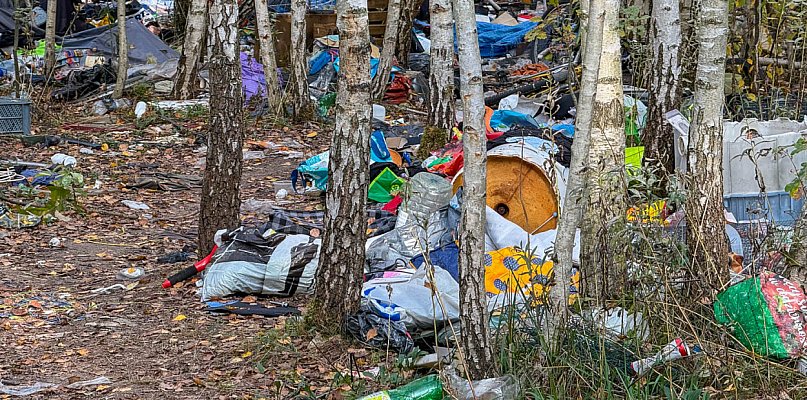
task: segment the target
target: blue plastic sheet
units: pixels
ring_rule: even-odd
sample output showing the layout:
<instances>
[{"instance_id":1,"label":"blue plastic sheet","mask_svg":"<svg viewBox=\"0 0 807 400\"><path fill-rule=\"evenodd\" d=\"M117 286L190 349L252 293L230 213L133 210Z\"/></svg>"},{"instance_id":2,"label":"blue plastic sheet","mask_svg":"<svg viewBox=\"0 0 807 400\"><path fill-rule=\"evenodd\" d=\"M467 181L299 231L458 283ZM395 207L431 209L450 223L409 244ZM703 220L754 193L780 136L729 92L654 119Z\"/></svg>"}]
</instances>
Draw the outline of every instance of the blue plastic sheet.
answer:
<instances>
[{"instance_id":1,"label":"blue plastic sheet","mask_svg":"<svg viewBox=\"0 0 807 400\"><path fill-rule=\"evenodd\" d=\"M541 128L540 124L531 116L511 110L496 110L491 117L490 122L490 127L497 131L508 131L513 125L518 125L526 127L532 127Z\"/></svg>"},{"instance_id":2,"label":"blue plastic sheet","mask_svg":"<svg viewBox=\"0 0 807 400\"><path fill-rule=\"evenodd\" d=\"M482 57L497 57L505 55L508 51L524 41L524 36L538 24L534 22L524 22L514 26L509 26L483 22L477 22L478 36L480 51Z\"/></svg>"},{"instance_id":3,"label":"blue plastic sheet","mask_svg":"<svg viewBox=\"0 0 807 400\"><path fill-rule=\"evenodd\" d=\"M372 78L376 75L378 66L379 60L375 58L371 58L370 63L370 74ZM334 60L334 67L337 72L339 71L339 63L340 59L341 58L337 57Z\"/></svg>"}]
</instances>

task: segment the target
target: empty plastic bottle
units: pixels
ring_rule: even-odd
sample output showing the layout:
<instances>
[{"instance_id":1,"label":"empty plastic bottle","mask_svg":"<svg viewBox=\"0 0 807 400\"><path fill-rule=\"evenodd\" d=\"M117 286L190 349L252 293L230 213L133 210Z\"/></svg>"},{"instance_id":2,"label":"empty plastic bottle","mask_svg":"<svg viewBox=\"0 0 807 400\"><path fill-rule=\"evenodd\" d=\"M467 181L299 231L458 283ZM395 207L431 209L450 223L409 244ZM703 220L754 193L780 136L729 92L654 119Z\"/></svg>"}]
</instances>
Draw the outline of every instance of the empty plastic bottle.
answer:
<instances>
[{"instance_id":1,"label":"empty plastic bottle","mask_svg":"<svg viewBox=\"0 0 807 400\"><path fill-rule=\"evenodd\" d=\"M435 174L424 172L420 172L413 177L409 183L409 198L401 206L398 213L398 218L396 222L396 226L403 226L409 223L424 224L428 219L431 214L447 205L453 196L451 184L444 178Z\"/></svg>"},{"instance_id":2,"label":"empty plastic bottle","mask_svg":"<svg viewBox=\"0 0 807 400\"><path fill-rule=\"evenodd\" d=\"M440 400L444 399L442 383L437 375L430 375L411 382L408 384L395 389L379 392L357 399L359 400Z\"/></svg>"}]
</instances>

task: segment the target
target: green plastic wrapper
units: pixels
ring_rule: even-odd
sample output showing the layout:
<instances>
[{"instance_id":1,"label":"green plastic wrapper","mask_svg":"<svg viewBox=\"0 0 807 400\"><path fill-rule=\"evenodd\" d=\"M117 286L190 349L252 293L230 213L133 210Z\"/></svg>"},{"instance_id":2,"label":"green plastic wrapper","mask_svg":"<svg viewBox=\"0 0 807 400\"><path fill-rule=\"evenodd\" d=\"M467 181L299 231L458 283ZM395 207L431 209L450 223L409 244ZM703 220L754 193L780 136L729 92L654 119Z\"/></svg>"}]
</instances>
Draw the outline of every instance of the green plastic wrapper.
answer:
<instances>
[{"instance_id":1,"label":"green plastic wrapper","mask_svg":"<svg viewBox=\"0 0 807 400\"><path fill-rule=\"evenodd\" d=\"M807 296L792 282L776 274L769 272L763 272L757 277L737 283L718 295L714 305L715 317L718 323L728 326L736 339L748 349L759 355L782 359L801 357L807 348L807 333L805 333L805 317L807 309Z\"/></svg>"},{"instance_id":2,"label":"green plastic wrapper","mask_svg":"<svg viewBox=\"0 0 807 400\"><path fill-rule=\"evenodd\" d=\"M442 400L444 397L442 383L437 375L430 375L411 382L408 384L398 388L386 391L379 392L357 399L358 400Z\"/></svg>"},{"instance_id":3,"label":"green plastic wrapper","mask_svg":"<svg viewBox=\"0 0 807 400\"><path fill-rule=\"evenodd\" d=\"M368 198L373 201L380 203L386 203L392 200L393 196L391 193L399 191L405 181L398 176L388 168L385 168L370 184L368 190Z\"/></svg>"}]
</instances>

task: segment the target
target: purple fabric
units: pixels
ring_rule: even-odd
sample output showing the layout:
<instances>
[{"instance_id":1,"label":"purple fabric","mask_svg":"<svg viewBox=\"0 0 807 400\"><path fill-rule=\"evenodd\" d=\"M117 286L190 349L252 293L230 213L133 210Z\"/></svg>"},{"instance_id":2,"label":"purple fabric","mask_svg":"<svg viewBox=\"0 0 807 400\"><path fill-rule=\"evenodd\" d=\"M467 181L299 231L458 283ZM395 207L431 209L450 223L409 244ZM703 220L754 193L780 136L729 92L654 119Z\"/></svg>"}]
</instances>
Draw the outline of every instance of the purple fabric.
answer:
<instances>
[{"instance_id":1,"label":"purple fabric","mask_svg":"<svg viewBox=\"0 0 807 400\"><path fill-rule=\"evenodd\" d=\"M242 82L245 94L245 100L248 101L254 96L259 94L263 96L266 92L266 82L262 64L246 53L242 52L240 55L242 74Z\"/></svg>"}]
</instances>

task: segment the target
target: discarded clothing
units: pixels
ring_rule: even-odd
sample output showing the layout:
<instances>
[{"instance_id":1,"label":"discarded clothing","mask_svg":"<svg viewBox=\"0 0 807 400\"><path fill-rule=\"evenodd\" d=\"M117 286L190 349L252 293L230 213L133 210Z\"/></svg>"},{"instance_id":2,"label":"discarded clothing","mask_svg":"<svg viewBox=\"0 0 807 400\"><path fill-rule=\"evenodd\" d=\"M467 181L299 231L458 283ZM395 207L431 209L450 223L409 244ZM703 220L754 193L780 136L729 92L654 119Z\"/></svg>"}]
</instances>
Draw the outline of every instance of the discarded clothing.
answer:
<instances>
[{"instance_id":1,"label":"discarded clothing","mask_svg":"<svg viewBox=\"0 0 807 400\"><path fill-rule=\"evenodd\" d=\"M272 230L279 233L294 235L298 234L311 235L314 229L321 233L324 228L324 219L325 213L322 211L305 211L273 208L268 217L268 221L260 227L264 231ZM388 232L394 228L395 219L395 215L389 212L370 208L371 209L367 209L368 225L368 236L371 237L377 236Z\"/></svg>"},{"instance_id":2,"label":"discarded clothing","mask_svg":"<svg viewBox=\"0 0 807 400\"><path fill-rule=\"evenodd\" d=\"M252 304L239 301L235 301L223 303L213 301L209 301L204 311L219 313L229 313L239 315L258 315L271 318L275 317L293 315L300 315L301 313L299 309L295 307L266 307L259 304Z\"/></svg>"},{"instance_id":3,"label":"discarded clothing","mask_svg":"<svg viewBox=\"0 0 807 400\"><path fill-rule=\"evenodd\" d=\"M63 81L64 87L55 90L51 93L51 97L55 100L65 101L70 100L74 100L96 91L106 84L116 83L116 72L109 61L109 63L97 65L88 70L77 70L71 71Z\"/></svg>"},{"instance_id":4,"label":"discarded clothing","mask_svg":"<svg viewBox=\"0 0 807 400\"><path fill-rule=\"evenodd\" d=\"M14 213L7 209L4 205L0 203L0 228L11 229L18 229L36 227L41 221L41 217L31 214Z\"/></svg>"}]
</instances>

